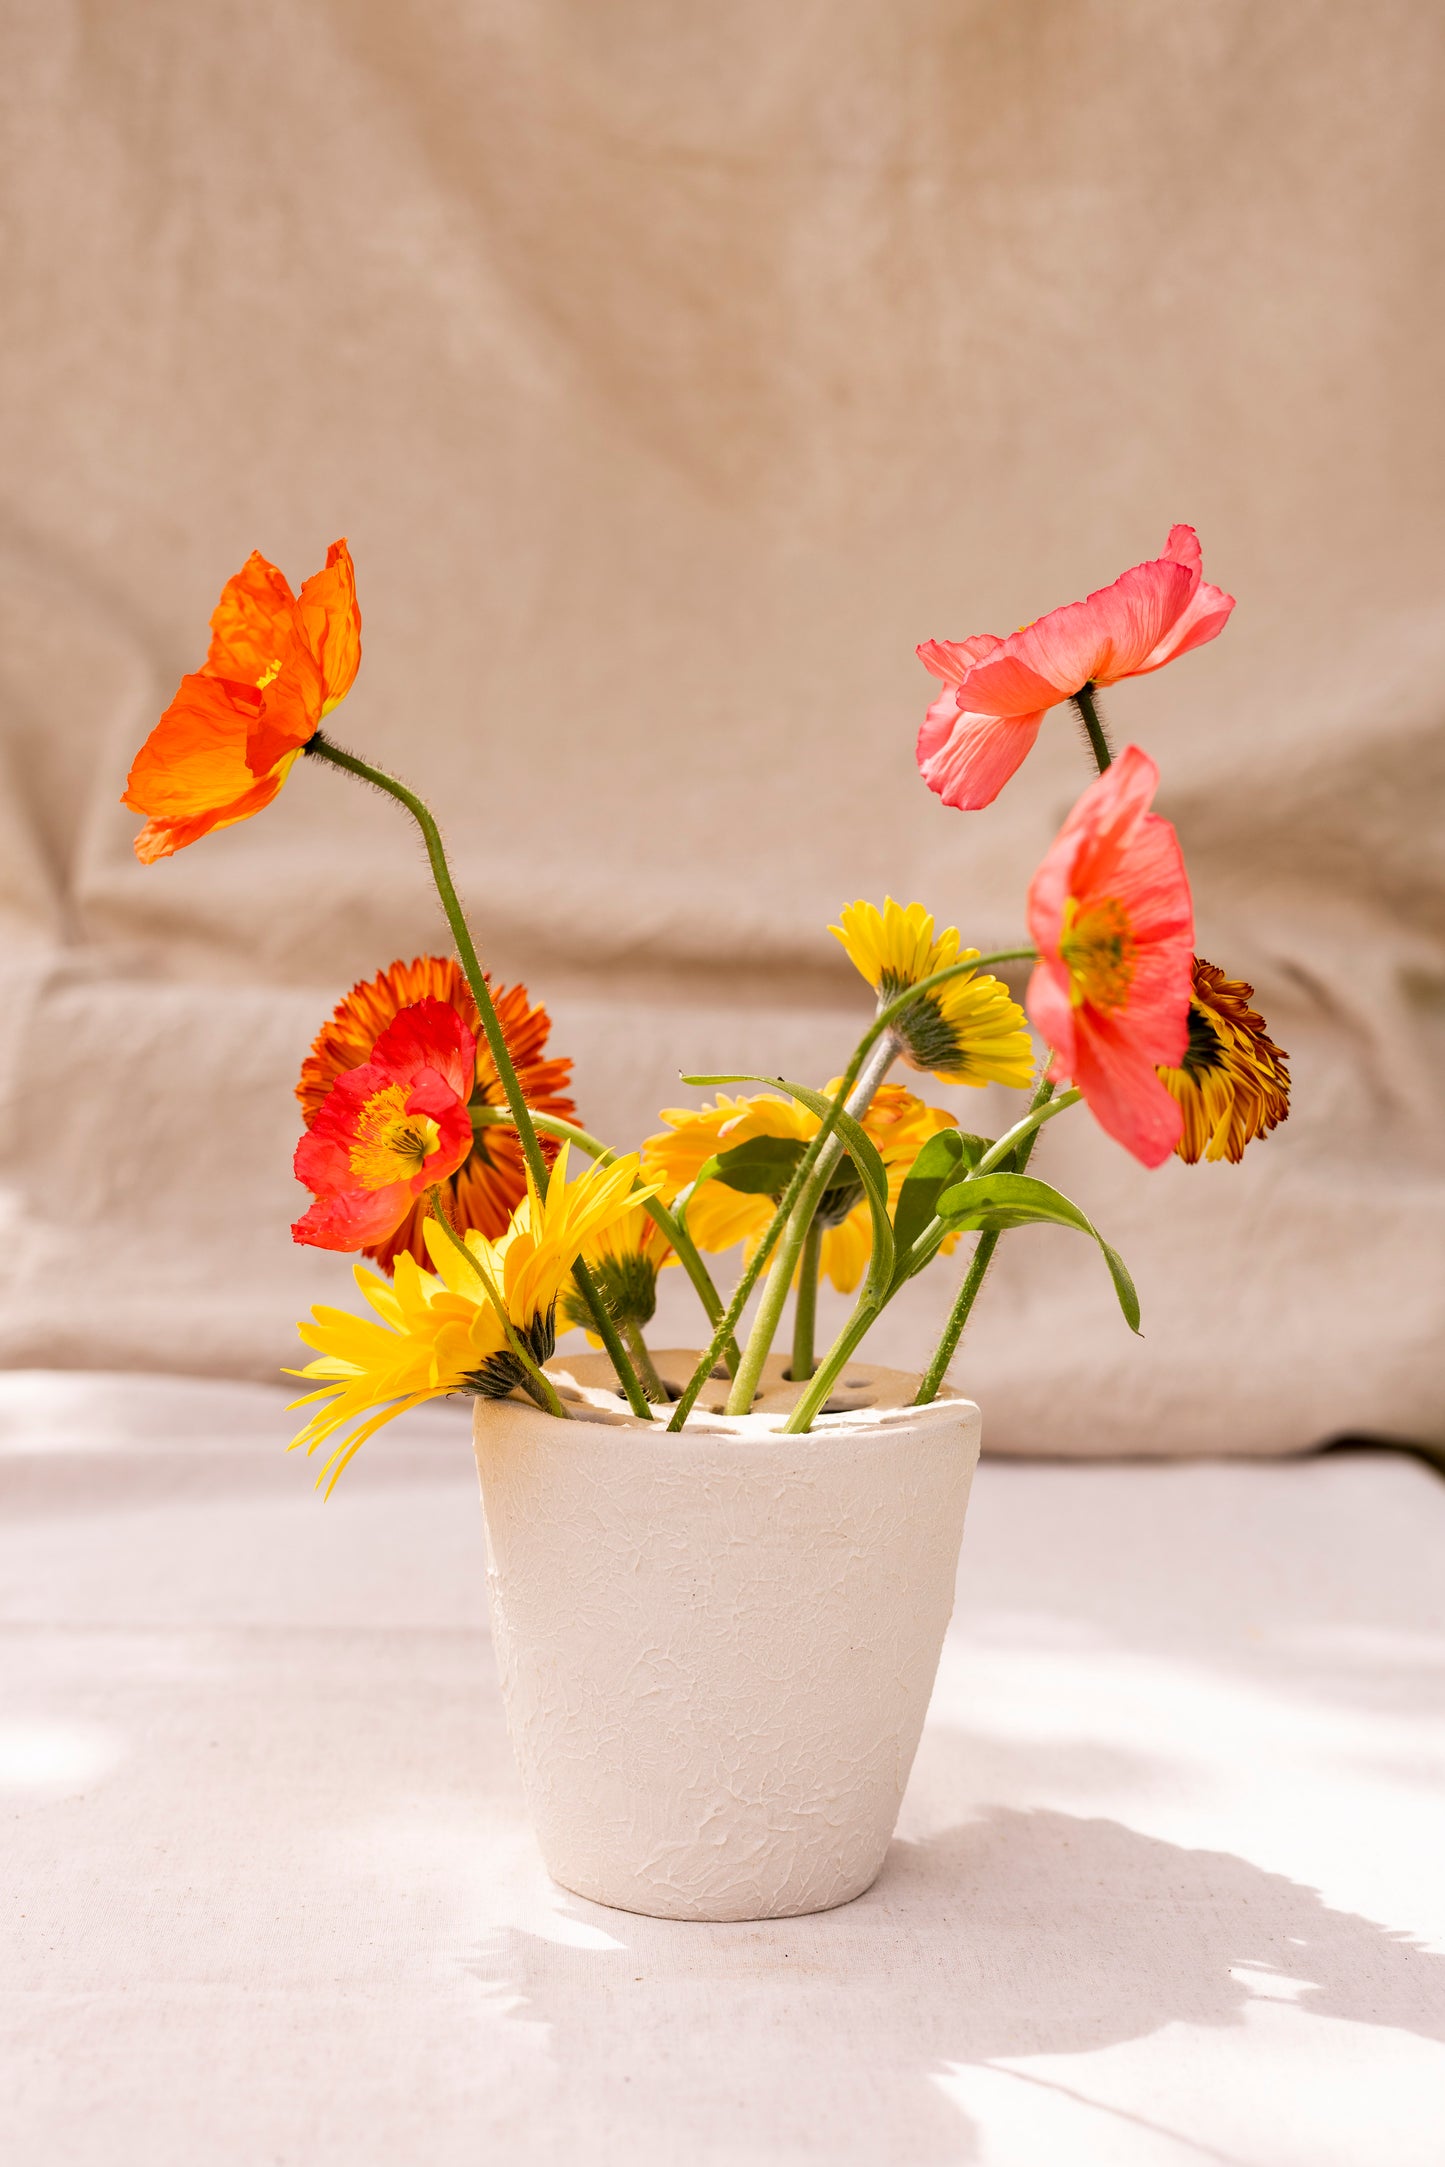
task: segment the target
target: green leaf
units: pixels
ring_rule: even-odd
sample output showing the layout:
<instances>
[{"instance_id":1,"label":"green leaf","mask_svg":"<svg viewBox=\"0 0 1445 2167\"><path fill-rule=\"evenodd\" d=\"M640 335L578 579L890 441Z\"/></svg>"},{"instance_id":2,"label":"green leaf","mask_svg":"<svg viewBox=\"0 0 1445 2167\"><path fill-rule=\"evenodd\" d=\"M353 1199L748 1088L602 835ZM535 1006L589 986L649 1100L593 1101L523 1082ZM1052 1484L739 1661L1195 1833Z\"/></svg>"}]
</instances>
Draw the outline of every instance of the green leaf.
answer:
<instances>
[{"instance_id":1,"label":"green leaf","mask_svg":"<svg viewBox=\"0 0 1445 2167\"><path fill-rule=\"evenodd\" d=\"M895 1248L901 1258L937 1214L939 1196L959 1175L974 1167L989 1147L988 1140L952 1128L933 1135L923 1146L903 1183L894 1217Z\"/></svg>"},{"instance_id":2,"label":"green leaf","mask_svg":"<svg viewBox=\"0 0 1445 2167\"><path fill-rule=\"evenodd\" d=\"M763 1135L748 1140L717 1155L707 1163L713 1177L727 1187L741 1193L781 1196L804 1152L805 1144L797 1139Z\"/></svg>"},{"instance_id":3,"label":"green leaf","mask_svg":"<svg viewBox=\"0 0 1445 2167\"><path fill-rule=\"evenodd\" d=\"M860 1300L886 1301L891 1288L895 1250L888 1205L888 1175L876 1147L855 1118L841 1109L836 1116L835 1130L845 1144L869 1204L873 1233L868 1277ZM833 1102L828 1096L780 1077L750 1073L683 1077L689 1086L707 1087L749 1082L770 1086L787 1094L822 1120L831 1113Z\"/></svg>"},{"instance_id":4,"label":"green leaf","mask_svg":"<svg viewBox=\"0 0 1445 2167\"><path fill-rule=\"evenodd\" d=\"M1023 1174L995 1173L963 1182L943 1190L936 1208L952 1229L998 1232L1020 1225L1051 1222L1085 1233L1098 1243L1110 1272L1120 1307L1132 1330L1138 1333L1140 1313L1137 1295L1125 1265L1079 1208L1050 1185Z\"/></svg>"},{"instance_id":5,"label":"green leaf","mask_svg":"<svg viewBox=\"0 0 1445 2167\"><path fill-rule=\"evenodd\" d=\"M1140 1333L1140 1305L1132 1278L1118 1253L1100 1238L1100 1246L1112 1278L1121 1310L1134 1333Z\"/></svg>"}]
</instances>

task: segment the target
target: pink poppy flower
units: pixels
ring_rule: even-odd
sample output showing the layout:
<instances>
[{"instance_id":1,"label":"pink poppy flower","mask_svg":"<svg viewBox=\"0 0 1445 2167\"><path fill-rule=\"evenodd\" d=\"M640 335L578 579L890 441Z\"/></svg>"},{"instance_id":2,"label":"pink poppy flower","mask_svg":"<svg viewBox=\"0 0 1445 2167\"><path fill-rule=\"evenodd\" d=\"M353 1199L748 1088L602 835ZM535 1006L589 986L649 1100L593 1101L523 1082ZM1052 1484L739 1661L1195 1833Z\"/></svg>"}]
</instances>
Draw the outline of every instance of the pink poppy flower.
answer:
<instances>
[{"instance_id":1,"label":"pink poppy flower","mask_svg":"<svg viewBox=\"0 0 1445 2167\"><path fill-rule=\"evenodd\" d=\"M419 1196L454 1173L472 1150L473 1134L468 1102L476 1077L476 1039L455 1007L444 1000L428 998L400 1010L376 1041L366 1062L339 1075L296 1148L293 1171L317 1199L291 1229L296 1242L341 1251L371 1248L386 1239L410 1215Z\"/></svg>"},{"instance_id":2,"label":"pink poppy flower","mask_svg":"<svg viewBox=\"0 0 1445 2167\"><path fill-rule=\"evenodd\" d=\"M1218 636L1235 605L1232 597L1203 581L1201 549L1193 527L1175 525L1160 557L1126 572L1110 586L1053 611L1004 639L981 633L961 642L928 641L915 650L927 669L943 681L944 691L928 711L917 744L918 764L926 782L951 807L973 810L988 806L1027 756L1047 709L1091 686L1106 686L1153 670Z\"/></svg>"},{"instance_id":3,"label":"pink poppy flower","mask_svg":"<svg viewBox=\"0 0 1445 2167\"><path fill-rule=\"evenodd\" d=\"M1025 1003L1033 1022L1055 1052L1051 1076L1077 1085L1102 1127L1147 1166L1158 1166L1173 1152L1181 1134L1182 1111L1157 1074L1158 1066L1178 1067L1185 1054L1193 976L1193 917L1188 881L1174 827L1149 810L1159 780L1156 765L1139 747L1131 746L1083 793L1034 876L1028 895L1027 917L1039 954Z\"/></svg>"}]
</instances>

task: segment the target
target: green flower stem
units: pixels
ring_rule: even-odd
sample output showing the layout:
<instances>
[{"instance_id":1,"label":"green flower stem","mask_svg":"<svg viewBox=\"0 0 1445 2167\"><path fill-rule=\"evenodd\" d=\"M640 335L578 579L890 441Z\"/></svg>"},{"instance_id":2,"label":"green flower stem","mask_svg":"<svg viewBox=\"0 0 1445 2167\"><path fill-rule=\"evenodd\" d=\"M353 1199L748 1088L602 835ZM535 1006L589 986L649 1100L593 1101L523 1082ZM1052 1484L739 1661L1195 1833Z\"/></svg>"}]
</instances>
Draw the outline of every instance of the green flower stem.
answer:
<instances>
[{"instance_id":1,"label":"green flower stem","mask_svg":"<svg viewBox=\"0 0 1445 2167\"><path fill-rule=\"evenodd\" d=\"M1112 763L1113 757L1104 724L1097 707L1094 686L1090 680L1072 697L1072 701L1084 725L1098 772L1102 775Z\"/></svg>"},{"instance_id":2,"label":"green flower stem","mask_svg":"<svg viewBox=\"0 0 1445 2167\"><path fill-rule=\"evenodd\" d=\"M814 1417L830 1395L834 1383L881 1312L882 1305L861 1300L812 1378L806 1390L783 1424L783 1434L803 1434L809 1429Z\"/></svg>"},{"instance_id":3,"label":"green flower stem","mask_svg":"<svg viewBox=\"0 0 1445 2167\"><path fill-rule=\"evenodd\" d=\"M1083 1094L1078 1088L1071 1088L1056 1098L1052 1096L1054 1086L1046 1081L1039 1088L1029 1112L988 1149L965 1179L976 1179L1001 1169L1006 1160L1045 1123L1081 1102ZM1016 1163L1009 1171L1021 1171Z\"/></svg>"},{"instance_id":4,"label":"green flower stem","mask_svg":"<svg viewBox=\"0 0 1445 2167\"><path fill-rule=\"evenodd\" d=\"M318 729L307 743L305 752L357 777L395 799L412 815L423 837L432 874L521 1143L528 1168L540 1194L546 1194L547 1173L532 1115L526 1105L502 1028L456 891L437 824L427 805L400 781L334 744ZM650 1406L585 1265L579 1260L573 1271L595 1327L613 1361L634 1414L651 1420Z\"/></svg>"},{"instance_id":5,"label":"green flower stem","mask_svg":"<svg viewBox=\"0 0 1445 2167\"><path fill-rule=\"evenodd\" d=\"M1051 1082L1040 1083L1029 1113L1013 1126L981 1159L968 1178L974 1179L1005 1166L1011 1171L1022 1172L1032 1152L1039 1129L1048 1120L1080 1102L1082 1094L1074 1088L1055 1100ZM785 1433L799 1434L807 1430L841 1372L885 1305L860 1303L784 1426ZM912 1404L924 1404L936 1397L998 1242L998 1233L981 1235L943 1336ZM917 1237L914 1250L921 1249L944 1230L937 1219Z\"/></svg>"},{"instance_id":6,"label":"green flower stem","mask_svg":"<svg viewBox=\"0 0 1445 2167\"><path fill-rule=\"evenodd\" d=\"M710 1324L716 1324L723 1314L723 1304L715 1284L680 1214L676 1215L655 1195L644 1199L643 1207L674 1248L701 1302ZM601 1165L614 1164L619 1154L577 1125L532 1111L531 1118L539 1133L575 1144ZM474 1132L492 1126L515 1126L510 1109L473 1106L470 1111ZM735 1340L730 1338L722 1353L731 1373L740 1358Z\"/></svg>"},{"instance_id":7,"label":"green flower stem","mask_svg":"<svg viewBox=\"0 0 1445 2167\"><path fill-rule=\"evenodd\" d=\"M946 967L913 985L881 1009L857 1046L827 1115L807 1148L777 1206L774 1217L735 1287L725 1312L671 1416L669 1430L681 1431L698 1395L717 1365L723 1346L734 1331L754 1285L788 1220L816 1159L830 1134L868 1055L880 1037L915 1000L958 977L1012 961L1035 959L1036 951L1031 947L992 953Z\"/></svg>"},{"instance_id":8,"label":"green flower stem","mask_svg":"<svg viewBox=\"0 0 1445 2167\"><path fill-rule=\"evenodd\" d=\"M790 1370L793 1381L804 1382L812 1377L815 1367L814 1344L818 1285L824 1229L816 1214L808 1229L801 1254L795 1305L794 1327Z\"/></svg>"},{"instance_id":9,"label":"green flower stem","mask_svg":"<svg viewBox=\"0 0 1445 2167\"><path fill-rule=\"evenodd\" d=\"M797 1266L817 1210L844 1151L843 1140L833 1125L817 1152L778 1245L748 1340L728 1396L726 1411L734 1415L750 1411L782 1314ZM845 1110L857 1119L865 1112L901 1048L900 1041L890 1032L876 1040L847 1099Z\"/></svg>"},{"instance_id":10,"label":"green flower stem","mask_svg":"<svg viewBox=\"0 0 1445 2167\"><path fill-rule=\"evenodd\" d=\"M452 1245L469 1265L481 1283L487 1298L501 1322L510 1349L526 1374L528 1392L548 1414L568 1420L568 1411L508 1314L503 1298L492 1277L455 1229L437 1185L426 1192L432 1215Z\"/></svg>"},{"instance_id":11,"label":"green flower stem","mask_svg":"<svg viewBox=\"0 0 1445 2167\"><path fill-rule=\"evenodd\" d=\"M625 1319L621 1325L622 1334L649 1397L656 1404L666 1403L670 1396L657 1371L638 1324L633 1319Z\"/></svg>"},{"instance_id":12,"label":"green flower stem","mask_svg":"<svg viewBox=\"0 0 1445 2167\"><path fill-rule=\"evenodd\" d=\"M1001 1235L995 1230L979 1235L968 1270L913 1404L929 1404L939 1392L989 1268ZM1018 1140L1010 1171L1024 1172L1039 1134L1039 1121ZM1042 1117L1052 1105L1054 1086L1046 1077L1038 1086L1030 1113Z\"/></svg>"}]
</instances>

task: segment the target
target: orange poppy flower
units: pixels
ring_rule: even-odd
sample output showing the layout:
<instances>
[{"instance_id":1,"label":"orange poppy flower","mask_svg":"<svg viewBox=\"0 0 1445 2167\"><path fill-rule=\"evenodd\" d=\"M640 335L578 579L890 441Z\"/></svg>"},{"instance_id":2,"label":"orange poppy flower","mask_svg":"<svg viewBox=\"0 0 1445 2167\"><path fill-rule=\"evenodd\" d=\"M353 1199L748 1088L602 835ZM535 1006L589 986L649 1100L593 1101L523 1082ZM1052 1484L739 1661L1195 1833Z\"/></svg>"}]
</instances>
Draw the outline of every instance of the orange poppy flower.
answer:
<instances>
[{"instance_id":1,"label":"orange poppy flower","mask_svg":"<svg viewBox=\"0 0 1445 2167\"><path fill-rule=\"evenodd\" d=\"M281 572L256 551L227 583L213 616L211 646L201 672L188 676L134 760L122 802L149 818L133 844L139 860L148 864L263 809L279 792L293 764L323 719L349 692L360 661L360 624L351 559L344 538L329 547L325 568L306 581L298 598Z\"/></svg>"},{"instance_id":2,"label":"orange poppy flower","mask_svg":"<svg viewBox=\"0 0 1445 2167\"><path fill-rule=\"evenodd\" d=\"M373 979L354 986L319 1031L295 1090L309 1128L337 1077L367 1062L378 1039L401 1009L429 998L448 1002L477 1039L476 1080L471 1103L500 1107L506 1101L463 970L456 958L431 956L395 962ZM500 1239L526 1192L525 1165L515 1130L497 1126L476 1134L469 1155L442 1185L457 1228L477 1230L489 1240ZM535 1112L564 1120L576 1120L577 1109L568 1091L572 1061L546 1055L551 1020L544 1005L531 1006L525 986L493 987L493 1000L525 1100ZM399 1254L408 1253L426 1269L431 1262L422 1231L426 1213L423 1199L390 1234L363 1250L389 1272ZM557 1148L544 1136L541 1146L549 1164Z\"/></svg>"}]
</instances>

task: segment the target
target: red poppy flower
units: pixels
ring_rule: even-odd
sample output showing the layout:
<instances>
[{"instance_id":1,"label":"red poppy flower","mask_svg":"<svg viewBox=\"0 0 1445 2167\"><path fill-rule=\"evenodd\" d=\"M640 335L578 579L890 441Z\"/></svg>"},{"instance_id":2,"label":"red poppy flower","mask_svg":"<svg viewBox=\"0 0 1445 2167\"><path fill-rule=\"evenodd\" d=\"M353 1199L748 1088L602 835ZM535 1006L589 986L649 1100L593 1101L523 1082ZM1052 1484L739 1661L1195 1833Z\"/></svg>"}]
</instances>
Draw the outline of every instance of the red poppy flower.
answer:
<instances>
[{"instance_id":1,"label":"red poppy flower","mask_svg":"<svg viewBox=\"0 0 1445 2167\"><path fill-rule=\"evenodd\" d=\"M366 1062L379 1038L401 1009L430 997L454 1007L476 1040L476 1080L471 1101L496 1108L505 1104L505 1095L460 963L455 957L427 956L394 963L370 980L356 983L322 1026L304 1063L295 1091L309 1127L338 1077ZM477 1132L468 1156L443 1185L453 1222L461 1232L474 1229L493 1241L503 1235L526 1191L524 1157L516 1130L498 1125ZM552 1022L544 1004L531 1004L525 985L491 986L493 1003L526 1102L536 1113L575 1122L578 1110L567 1089L573 1067L570 1059L546 1054ZM406 1251L425 1269L431 1262L422 1231L428 1208L420 1197L408 1215L380 1241L363 1245L363 1252L391 1272L397 1256ZM544 1136L540 1146L549 1165L558 1146Z\"/></svg>"},{"instance_id":2,"label":"red poppy flower","mask_svg":"<svg viewBox=\"0 0 1445 2167\"><path fill-rule=\"evenodd\" d=\"M1203 581L1200 545L1193 527L1175 525L1159 558L1128 570L1110 586L1053 611L1004 639L985 632L959 642L930 640L915 650L929 672L943 681L944 691L928 711L916 745L918 765L927 784L952 808L979 809L990 804L1029 753L1047 709L1091 686L1104 686L1154 670L1219 635L1235 605L1232 597Z\"/></svg>"},{"instance_id":3,"label":"red poppy flower","mask_svg":"<svg viewBox=\"0 0 1445 2167\"><path fill-rule=\"evenodd\" d=\"M1053 1076L1077 1084L1102 1127L1149 1167L1163 1163L1180 1140L1182 1109L1156 1073L1159 1066L1178 1067L1185 1057L1193 976L1193 919L1189 887L1174 827L1149 810L1159 778L1154 762L1132 745L1081 796L1036 873L1028 894L1028 921L1040 955L1026 996L1030 1017L1054 1050Z\"/></svg>"},{"instance_id":4,"label":"red poppy flower","mask_svg":"<svg viewBox=\"0 0 1445 2167\"><path fill-rule=\"evenodd\" d=\"M430 998L401 1011L372 1047L368 1062L339 1076L296 1149L293 1171L317 1199L292 1229L295 1241L334 1250L357 1250L386 1238L411 1213L419 1196L454 1172L471 1149L472 1133L468 1102L476 1071L476 1041L453 1007Z\"/></svg>"},{"instance_id":5,"label":"red poppy flower","mask_svg":"<svg viewBox=\"0 0 1445 2167\"><path fill-rule=\"evenodd\" d=\"M133 848L146 864L261 810L277 795L303 747L352 686L360 660L360 621L350 555L343 539L330 546L325 568L306 581L297 598L282 573L257 551L226 585L211 621L213 637L203 671L184 678L175 698L135 757L122 802L149 817Z\"/></svg>"}]
</instances>

